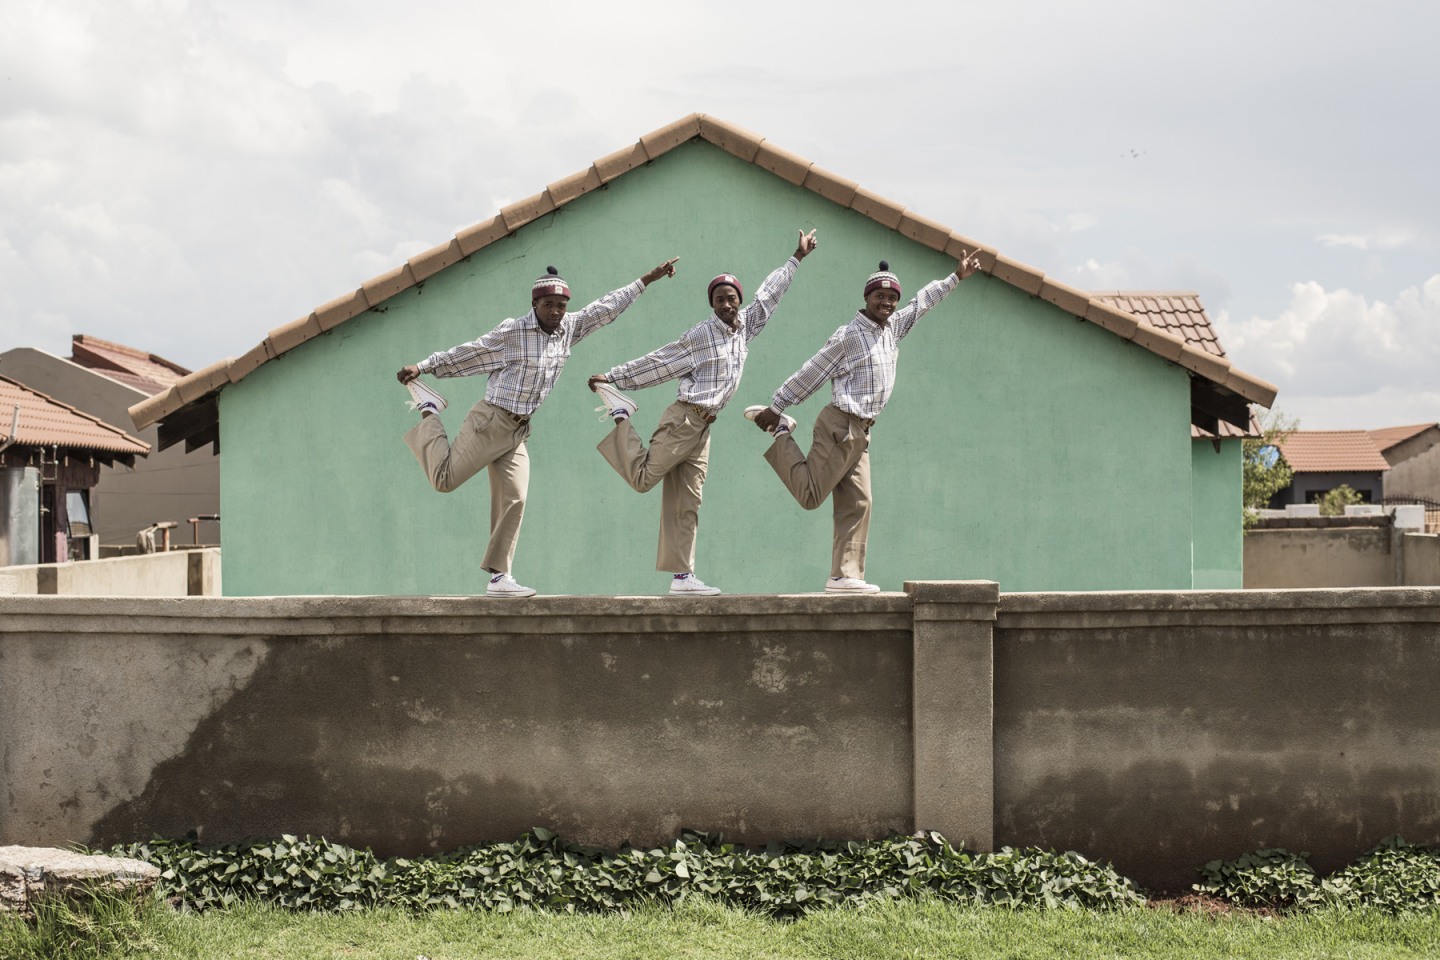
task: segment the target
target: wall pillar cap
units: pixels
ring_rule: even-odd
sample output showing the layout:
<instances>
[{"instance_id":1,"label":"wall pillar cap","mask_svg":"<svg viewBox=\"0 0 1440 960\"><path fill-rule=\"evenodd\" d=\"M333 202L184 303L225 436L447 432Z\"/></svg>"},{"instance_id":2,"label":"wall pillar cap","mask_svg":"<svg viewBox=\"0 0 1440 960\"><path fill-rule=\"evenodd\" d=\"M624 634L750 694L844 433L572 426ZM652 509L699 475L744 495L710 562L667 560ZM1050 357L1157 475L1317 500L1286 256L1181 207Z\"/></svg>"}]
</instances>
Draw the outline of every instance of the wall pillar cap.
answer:
<instances>
[{"instance_id":1,"label":"wall pillar cap","mask_svg":"<svg viewBox=\"0 0 1440 960\"><path fill-rule=\"evenodd\" d=\"M999 595L999 582L984 580L958 581L905 581L904 592L920 602L978 603L989 602L998 603Z\"/></svg>"}]
</instances>

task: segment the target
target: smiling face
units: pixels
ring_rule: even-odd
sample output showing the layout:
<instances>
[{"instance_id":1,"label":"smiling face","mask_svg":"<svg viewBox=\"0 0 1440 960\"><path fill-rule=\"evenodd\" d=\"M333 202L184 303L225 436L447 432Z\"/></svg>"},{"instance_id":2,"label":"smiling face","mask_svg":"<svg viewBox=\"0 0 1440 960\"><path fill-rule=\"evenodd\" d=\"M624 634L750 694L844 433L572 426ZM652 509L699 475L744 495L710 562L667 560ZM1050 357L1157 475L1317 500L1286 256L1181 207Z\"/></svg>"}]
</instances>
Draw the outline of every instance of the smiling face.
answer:
<instances>
[{"instance_id":1,"label":"smiling face","mask_svg":"<svg viewBox=\"0 0 1440 960\"><path fill-rule=\"evenodd\" d=\"M553 333L564 316L568 305L568 298L556 295L548 295L532 301L532 308L541 327L546 333Z\"/></svg>"},{"instance_id":2,"label":"smiling face","mask_svg":"<svg viewBox=\"0 0 1440 960\"><path fill-rule=\"evenodd\" d=\"M734 287L727 284L722 284L715 287L711 295L711 305L717 317L728 326L734 327L741 301L740 295Z\"/></svg>"},{"instance_id":3,"label":"smiling face","mask_svg":"<svg viewBox=\"0 0 1440 960\"><path fill-rule=\"evenodd\" d=\"M894 290L882 288L877 288L865 296L865 306L864 311L869 318L878 323L884 323L894 311L899 301L899 294Z\"/></svg>"}]
</instances>

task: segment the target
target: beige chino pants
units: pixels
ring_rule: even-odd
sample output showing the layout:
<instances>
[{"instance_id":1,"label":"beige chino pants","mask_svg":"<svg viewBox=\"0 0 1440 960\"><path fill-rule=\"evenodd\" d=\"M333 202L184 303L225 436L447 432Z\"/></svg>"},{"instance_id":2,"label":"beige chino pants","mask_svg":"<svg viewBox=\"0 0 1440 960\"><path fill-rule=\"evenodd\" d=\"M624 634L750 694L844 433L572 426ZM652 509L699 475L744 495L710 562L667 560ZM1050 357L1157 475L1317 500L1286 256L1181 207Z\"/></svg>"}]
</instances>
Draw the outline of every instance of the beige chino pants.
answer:
<instances>
[{"instance_id":1,"label":"beige chino pants","mask_svg":"<svg viewBox=\"0 0 1440 960\"><path fill-rule=\"evenodd\" d=\"M509 413L482 400L468 413L453 442L449 440L438 416L426 416L403 436L435 490L446 493L452 492L484 468L488 468L491 499L490 536L483 562L487 570L510 572L525 508L529 476L529 461L525 441L531 433L529 423L519 424Z\"/></svg>"},{"instance_id":2,"label":"beige chino pants","mask_svg":"<svg viewBox=\"0 0 1440 960\"><path fill-rule=\"evenodd\" d=\"M659 541L656 570L677 573L693 573L699 508L707 470L710 435L709 425L691 408L677 402L671 404L663 414L647 450L628 418L618 423L596 448L611 466L634 490L644 493L663 481Z\"/></svg>"},{"instance_id":3,"label":"beige chino pants","mask_svg":"<svg viewBox=\"0 0 1440 960\"><path fill-rule=\"evenodd\" d=\"M803 509L815 510L829 496L833 497L834 523L831 576L863 579L871 506L871 490L868 452L869 436L864 423L831 404L822 409L814 424L812 445L808 456L802 452L791 434L780 435L763 455Z\"/></svg>"}]
</instances>

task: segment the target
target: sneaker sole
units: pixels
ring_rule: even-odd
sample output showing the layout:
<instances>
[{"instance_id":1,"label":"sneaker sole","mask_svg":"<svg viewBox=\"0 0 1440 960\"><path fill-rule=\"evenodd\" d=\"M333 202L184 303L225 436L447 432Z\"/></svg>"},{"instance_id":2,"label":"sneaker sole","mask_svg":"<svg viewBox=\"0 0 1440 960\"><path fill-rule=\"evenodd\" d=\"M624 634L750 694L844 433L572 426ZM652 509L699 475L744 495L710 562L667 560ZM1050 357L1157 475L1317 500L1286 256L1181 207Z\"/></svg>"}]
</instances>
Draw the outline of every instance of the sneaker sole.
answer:
<instances>
[{"instance_id":1,"label":"sneaker sole","mask_svg":"<svg viewBox=\"0 0 1440 960\"><path fill-rule=\"evenodd\" d=\"M494 592L487 590L485 594L486 598L511 599L526 598L535 596L537 591L531 590L520 592Z\"/></svg>"}]
</instances>

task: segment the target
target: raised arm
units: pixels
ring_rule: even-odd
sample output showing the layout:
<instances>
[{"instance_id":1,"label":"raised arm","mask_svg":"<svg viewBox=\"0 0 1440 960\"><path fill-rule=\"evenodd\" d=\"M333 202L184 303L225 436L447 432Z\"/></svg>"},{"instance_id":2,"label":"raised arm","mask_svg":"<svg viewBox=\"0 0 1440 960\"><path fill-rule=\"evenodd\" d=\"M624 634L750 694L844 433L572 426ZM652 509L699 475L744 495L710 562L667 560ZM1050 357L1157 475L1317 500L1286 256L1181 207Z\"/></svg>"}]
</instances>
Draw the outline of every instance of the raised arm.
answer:
<instances>
[{"instance_id":1,"label":"raised arm","mask_svg":"<svg viewBox=\"0 0 1440 960\"><path fill-rule=\"evenodd\" d=\"M758 289L751 304L743 312L745 323L745 336L747 341L752 340L761 333L787 290L801 261L816 249L818 243L813 229L807 234L801 229L796 250L788 260L768 276Z\"/></svg>"},{"instance_id":2,"label":"raised arm","mask_svg":"<svg viewBox=\"0 0 1440 960\"><path fill-rule=\"evenodd\" d=\"M666 261L649 271L636 281L617 290L612 291L591 303L575 314L576 320L573 342L578 342L599 328L611 322L638 299L648 285L663 277L675 276L675 264L680 258L676 257Z\"/></svg>"},{"instance_id":3,"label":"raised arm","mask_svg":"<svg viewBox=\"0 0 1440 960\"><path fill-rule=\"evenodd\" d=\"M780 419L780 412L807 399L825 383L839 373L844 359L844 332L846 328L842 326L827 341L818 352L776 390L769 408L756 416L755 423L763 430L772 431Z\"/></svg>"},{"instance_id":4,"label":"raised arm","mask_svg":"<svg viewBox=\"0 0 1440 960\"><path fill-rule=\"evenodd\" d=\"M459 345L449 350L435 353L416 364L408 365L396 373L401 383L407 383L423 372L442 378L494 372L502 367L504 362L504 343L507 332L515 326L515 320L506 320L477 340Z\"/></svg>"},{"instance_id":5,"label":"raised arm","mask_svg":"<svg viewBox=\"0 0 1440 960\"><path fill-rule=\"evenodd\" d=\"M643 356L614 367L607 373L592 375L586 383L593 392L597 382L613 383L622 389L633 390L651 387L685 374L693 368L693 351L683 337Z\"/></svg>"}]
</instances>

